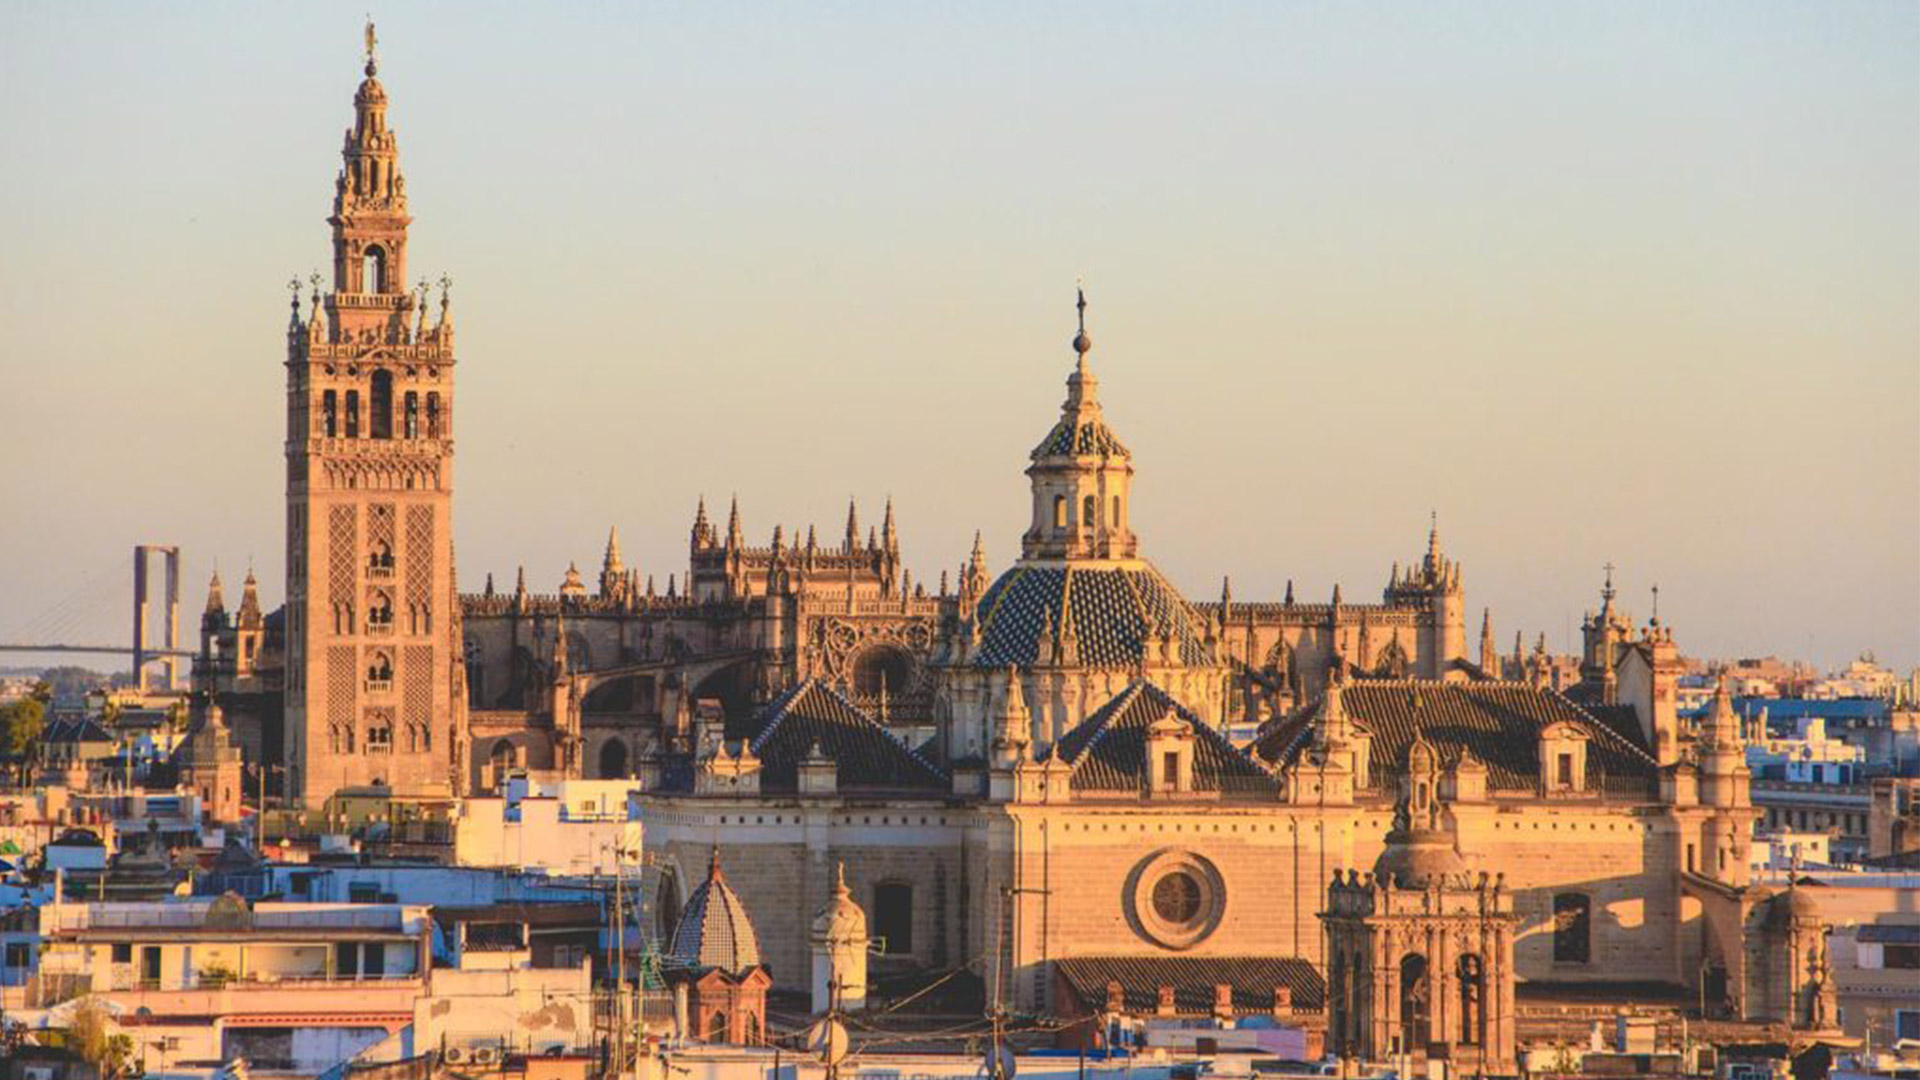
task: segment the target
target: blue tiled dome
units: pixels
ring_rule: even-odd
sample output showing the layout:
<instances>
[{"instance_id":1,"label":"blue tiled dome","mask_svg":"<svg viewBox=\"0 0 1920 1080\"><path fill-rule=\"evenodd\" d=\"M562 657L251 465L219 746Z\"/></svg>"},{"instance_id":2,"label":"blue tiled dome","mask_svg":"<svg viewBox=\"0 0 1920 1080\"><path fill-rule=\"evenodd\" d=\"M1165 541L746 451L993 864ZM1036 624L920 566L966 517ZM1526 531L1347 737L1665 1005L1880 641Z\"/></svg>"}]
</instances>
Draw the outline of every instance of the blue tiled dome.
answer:
<instances>
[{"instance_id":1,"label":"blue tiled dome","mask_svg":"<svg viewBox=\"0 0 1920 1080\"><path fill-rule=\"evenodd\" d=\"M763 964L756 933L739 896L727 883L721 870L716 848L707 879L691 895L676 927L666 957L667 966L695 970L717 969L735 977Z\"/></svg>"},{"instance_id":2,"label":"blue tiled dome","mask_svg":"<svg viewBox=\"0 0 1920 1080\"><path fill-rule=\"evenodd\" d=\"M1159 663L1159 656L1146 654L1148 638L1171 637L1176 643L1181 664L1203 667L1214 662L1205 638L1205 620L1152 566L1143 563L1133 566L1051 566L1015 565L989 587L976 609L981 643L973 662L982 667L1029 666L1047 661L1053 638L1065 613L1082 667L1128 668L1142 662Z\"/></svg>"}]
</instances>

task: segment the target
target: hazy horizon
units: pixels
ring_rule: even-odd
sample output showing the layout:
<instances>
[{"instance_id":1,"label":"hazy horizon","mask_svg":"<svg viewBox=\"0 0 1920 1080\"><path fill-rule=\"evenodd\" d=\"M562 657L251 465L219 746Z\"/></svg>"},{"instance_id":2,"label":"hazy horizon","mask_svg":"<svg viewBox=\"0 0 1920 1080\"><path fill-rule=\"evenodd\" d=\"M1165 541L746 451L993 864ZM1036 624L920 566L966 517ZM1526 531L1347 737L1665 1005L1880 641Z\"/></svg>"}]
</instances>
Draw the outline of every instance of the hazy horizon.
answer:
<instances>
[{"instance_id":1,"label":"hazy horizon","mask_svg":"<svg viewBox=\"0 0 1920 1080\"><path fill-rule=\"evenodd\" d=\"M571 560L592 581L611 525L642 575L682 574L695 498L721 520L737 492L749 542L764 545L776 523L838 542L850 492L871 524L892 495L907 565L931 590L982 530L993 573L1014 559L1027 512L1026 455L1056 417L1072 358L1074 280L1084 274L1101 400L1136 465L1134 521L1146 555L1194 600L1212 599L1230 574L1235 598L1376 599L1392 565L1423 553L1430 510L1465 575L1471 643L1487 605L1503 651L1518 629L1566 650L1611 561L1626 606L1644 621L1652 585L1686 655L1780 655L1835 667L1866 649L1904 671L1920 658L1920 4L1662 4L652 6L539 11L504 5L389 5L373 10L411 208L410 277L451 275L458 339L455 531L462 589L557 586ZM125 640L130 547L142 541L184 548L183 639L193 644L207 576L217 561L231 608L250 561L270 606L283 595L286 279L326 267L328 205L360 66L361 10L211 5L186 9L0 6L0 136L17 151L0 184L0 382L12 407L0 467L0 643L67 601L69 641Z\"/></svg>"}]
</instances>

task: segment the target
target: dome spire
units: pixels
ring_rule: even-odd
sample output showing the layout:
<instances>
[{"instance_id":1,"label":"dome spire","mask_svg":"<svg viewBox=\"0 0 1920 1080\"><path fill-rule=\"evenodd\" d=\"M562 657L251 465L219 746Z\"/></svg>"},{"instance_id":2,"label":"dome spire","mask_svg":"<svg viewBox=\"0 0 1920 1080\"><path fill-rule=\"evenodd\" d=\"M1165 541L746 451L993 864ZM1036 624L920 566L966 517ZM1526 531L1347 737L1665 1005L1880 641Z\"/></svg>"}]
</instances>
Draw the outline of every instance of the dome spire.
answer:
<instances>
[{"instance_id":1,"label":"dome spire","mask_svg":"<svg viewBox=\"0 0 1920 1080\"><path fill-rule=\"evenodd\" d=\"M1086 301L1083 283L1076 281L1077 332L1070 344L1077 356L1075 372L1068 379L1069 392L1065 410L1069 417L1098 411L1097 397L1098 381L1090 371L1088 356L1092 347L1091 339L1086 330Z\"/></svg>"},{"instance_id":2,"label":"dome spire","mask_svg":"<svg viewBox=\"0 0 1920 1080\"><path fill-rule=\"evenodd\" d=\"M364 30L364 44L366 60L365 73L369 78L377 74L377 36L374 22L369 14Z\"/></svg>"}]
</instances>

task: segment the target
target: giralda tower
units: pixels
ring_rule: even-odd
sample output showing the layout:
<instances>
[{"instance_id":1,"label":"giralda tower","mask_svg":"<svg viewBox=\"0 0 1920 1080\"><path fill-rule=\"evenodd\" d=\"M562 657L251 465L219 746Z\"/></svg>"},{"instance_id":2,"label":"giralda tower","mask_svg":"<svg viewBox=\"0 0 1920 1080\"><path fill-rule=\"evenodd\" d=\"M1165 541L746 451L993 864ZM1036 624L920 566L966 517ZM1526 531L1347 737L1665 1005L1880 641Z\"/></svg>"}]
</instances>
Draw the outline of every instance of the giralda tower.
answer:
<instances>
[{"instance_id":1,"label":"giralda tower","mask_svg":"<svg viewBox=\"0 0 1920 1080\"><path fill-rule=\"evenodd\" d=\"M429 285L407 285L407 200L369 24L365 76L356 93L354 123L346 134L331 216L333 288L323 296L316 274L308 313L301 317L297 286L288 334L286 763L288 791L311 809L342 788L379 785L399 794L457 792L465 773L465 699L452 540L454 335L446 283L442 278L437 317L429 322Z\"/></svg>"}]
</instances>

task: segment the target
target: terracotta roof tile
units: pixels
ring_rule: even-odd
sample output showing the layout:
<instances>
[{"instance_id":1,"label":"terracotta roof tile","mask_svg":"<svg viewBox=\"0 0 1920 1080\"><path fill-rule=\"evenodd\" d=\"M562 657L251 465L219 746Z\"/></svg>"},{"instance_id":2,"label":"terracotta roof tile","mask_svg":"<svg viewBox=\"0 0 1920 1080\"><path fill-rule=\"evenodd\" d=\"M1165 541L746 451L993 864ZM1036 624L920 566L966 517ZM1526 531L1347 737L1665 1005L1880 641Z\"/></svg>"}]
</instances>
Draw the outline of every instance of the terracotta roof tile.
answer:
<instances>
[{"instance_id":1,"label":"terracotta roof tile","mask_svg":"<svg viewBox=\"0 0 1920 1080\"><path fill-rule=\"evenodd\" d=\"M1200 719L1151 682L1139 681L1128 687L1058 739L1054 753L1073 769L1069 783L1074 791L1140 793L1147 791L1152 771L1146 753L1148 728L1171 711L1193 727L1195 740L1192 786L1197 791L1274 797L1277 785L1272 775L1233 746L1224 735Z\"/></svg>"},{"instance_id":2,"label":"terracotta roof tile","mask_svg":"<svg viewBox=\"0 0 1920 1080\"><path fill-rule=\"evenodd\" d=\"M866 715L844 697L817 680L809 680L772 701L763 714L763 725L749 745L762 762L761 791L787 793L797 790L799 763L815 748L836 762L839 790L944 794L951 792L951 780L942 770L902 743L898 736Z\"/></svg>"},{"instance_id":3,"label":"terracotta roof tile","mask_svg":"<svg viewBox=\"0 0 1920 1080\"><path fill-rule=\"evenodd\" d=\"M1556 692L1513 682L1441 683L1418 680L1358 680L1344 686L1342 697L1348 717L1373 736L1371 755L1377 788L1386 777L1402 774L1417 731L1440 752L1443 766L1453 766L1467 750L1487 766L1489 789L1526 790L1537 786L1540 770L1538 734L1554 722L1568 722L1589 735L1587 766L1589 788L1629 793L1649 793L1657 777L1657 763L1636 741ZM1321 698L1300 711L1264 725L1249 750L1268 764L1291 763L1310 740L1325 701Z\"/></svg>"},{"instance_id":4,"label":"terracotta roof tile","mask_svg":"<svg viewBox=\"0 0 1920 1080\"><path fill-rule=\"evenodd\" d=\"M1217 957L1174 955L1078 956L1055 961L1055 968L1084 1009L1104 1010L1109 982L1120 983L1128 1010L1149 1013L1157 1007L1160 986L1174 986L1176 1008L1183 1013L1209 1013L1214 1005L1214 986L1230 984L1235 1012L1266 1013L1272 1009L1275 987L1289 987L1294 1009L1315 1013L1324 1007L1324 982L1309 962L1298 958L1269 956Z\"/></svg>"}]
</instances>

